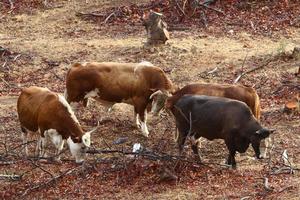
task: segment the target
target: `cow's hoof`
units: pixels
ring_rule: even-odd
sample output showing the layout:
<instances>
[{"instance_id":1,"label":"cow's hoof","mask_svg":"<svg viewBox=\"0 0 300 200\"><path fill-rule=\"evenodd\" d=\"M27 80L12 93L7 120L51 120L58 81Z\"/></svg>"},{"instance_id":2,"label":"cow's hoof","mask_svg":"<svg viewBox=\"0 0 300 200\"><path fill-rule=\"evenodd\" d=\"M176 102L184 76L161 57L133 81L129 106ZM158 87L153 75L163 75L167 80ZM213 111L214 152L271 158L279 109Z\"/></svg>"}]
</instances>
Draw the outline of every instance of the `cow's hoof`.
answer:
<instances>
[{"instance_id":1,"label":"cow's hoof","mask_svg":"<svg viewBox=\"0 0 300 200\"><path fill-rule=\"evenodd\" d=\"M231 168L235 170L236 168L237 170L236 164L232 165L231 164Z\"/></svg>"}]
</instances>

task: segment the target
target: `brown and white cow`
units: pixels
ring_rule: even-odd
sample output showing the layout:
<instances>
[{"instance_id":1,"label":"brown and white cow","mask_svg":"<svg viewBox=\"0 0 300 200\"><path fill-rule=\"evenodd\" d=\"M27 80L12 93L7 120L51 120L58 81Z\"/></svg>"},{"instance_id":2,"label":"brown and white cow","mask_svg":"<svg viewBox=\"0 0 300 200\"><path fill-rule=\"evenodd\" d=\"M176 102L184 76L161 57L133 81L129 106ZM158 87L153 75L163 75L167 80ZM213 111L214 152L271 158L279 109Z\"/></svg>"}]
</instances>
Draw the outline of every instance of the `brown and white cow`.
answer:
<instances>
[{"instance_id":1,"label":"brown and white cow","mask_svg":"<svg viewBox=\"0 0 300 200\"><path fill-rule=\"evenodd\" d=\"M23 89L17 103L17 109L22 131L22 136L25 147L25 154L28 155L27 142L27 136L28 132L38 132L40 135L40 139L38 140L37 149L39 156L44 156L45 150L46 138L49 137L56 148L56 159L60 161L60 153L63 148L64 140L67 140L71 153L75 158L77 163L83 162L84 160L86 149L91 145L90 136L95 129L89 132L84 132L79 123L71 108L63 96L50 91L50 89L33 86L28 88Z\"/></svg>"},{"instance_id":2,"label":"brown and white cow","mask_svg":"<svg viewBox=\"0 0 300 200\"><path fill-rule=\"evenodd\" d=\"M170 96L167 96L159 91L153 94L150 98L154 100L154 102L158 102L157 104L153 104L152 111L154 114L158 114L160 110L164 107L170 110L182 96L189 94L196 95L204 95L211 96L224 97L241 101L247 104L250 109L255 117L259 122L260 118L260 102L259 97L254 88L238 85L222 84L210 83L193 83L189 84L178 90ZM262 149L262 156L266 158L267 150L270 146L270 138L266 138L263 144ZM175 140L177 140L178 135L176 133Z\"/></svg>"},{"instance_id":3,"label":"brown and white cow","mask_svg":"<svg viewBox=\"0 0 300 200\"><path fill-rule=\"evenodd\" d=\"M81 64L79 63L73 64L69 70L66 77L66 84L65 97L70 104L76 103L81 101L85 107L88 103L88 98L92 97L106 106L111 106L116 103L126 103L134 106L134 114L136 123L138 127L140 126L144 136L148 137L149 132L146 123L147 118L146 107L151 101L149 97L155 92L158 91L165 94L173 90L173 84L160 67L153 66L150 62L132 63L102 62L90 62Z\"/></svg>"}]
</instances>

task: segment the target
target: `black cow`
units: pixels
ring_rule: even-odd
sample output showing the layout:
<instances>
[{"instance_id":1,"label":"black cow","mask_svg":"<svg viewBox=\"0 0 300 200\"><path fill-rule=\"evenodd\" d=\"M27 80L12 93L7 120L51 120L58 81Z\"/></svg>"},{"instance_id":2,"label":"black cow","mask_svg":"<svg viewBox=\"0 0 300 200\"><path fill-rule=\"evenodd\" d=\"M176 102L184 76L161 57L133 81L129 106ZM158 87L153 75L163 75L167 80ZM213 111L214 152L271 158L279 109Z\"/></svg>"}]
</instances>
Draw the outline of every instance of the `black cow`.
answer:
<instances>
[{"instance_id":1,"label":"black cow","mask_svg":"<svg viewBox=\"0 0 300 200\"><path fill-rule=\"evenodd\" d=\"M171 109L172 112L176 119L176 124L179 131L179 136L177 142L179 147L179 151L181 154L187 136L191 136L193 140L192 151L200 157L198 150L198 140L201 136L210 140L217 139L224 139L229 152L229 156L227 162L229 165L236 166L235 155L236 151L243 153L245 152L251 143L257 158L260 158L260 150L259 148L261 140L269 136L272 131L269 130L262 127L255 118L246 104L240 101L219 97L215 97L199 95L185 95L179 99Z\"/></svg>"}]
</instances>

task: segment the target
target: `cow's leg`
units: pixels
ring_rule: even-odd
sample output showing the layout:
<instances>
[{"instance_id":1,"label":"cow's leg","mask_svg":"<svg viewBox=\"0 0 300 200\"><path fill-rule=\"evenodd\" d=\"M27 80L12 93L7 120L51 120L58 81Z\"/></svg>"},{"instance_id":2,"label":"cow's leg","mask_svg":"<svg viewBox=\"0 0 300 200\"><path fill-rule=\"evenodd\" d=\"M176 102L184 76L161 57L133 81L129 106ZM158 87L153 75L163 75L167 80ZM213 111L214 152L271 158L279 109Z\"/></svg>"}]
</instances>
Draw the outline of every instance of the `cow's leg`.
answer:
<instances>
[{"instance_id":1,"label":"cow's leg","mask_svg":"<svg viewBox=\"0 0 300 200\"><path fill-rule=\"evenodd\" d=\"M199 151L199 143L201 143L200 139L201 138L197 139L193 136L191 137L192 141L192 145L191 147L195 156L195 159L199 161L201 161L201 155Z\"/></svg>"},{"instance_id":2,"label":"cow's leg","mask_svg":"<svg viewBox=\"0 0 300 200\"><path fill-rule=\"evenodd\" d=\"M45 157L45 149L46 137L42 136L41 135L37 142L37 145L36 152L38 155L38 157Z\"/></svg>"},{"instance_id":3,"label":"cow's leg","mask_svg":"<svg viewBox=\"0 0 300 200\"><path fill-rule=\"evenodd\" d=\"M227 164L232 166L232 168L236 168L236 164L235 157L236 151L234 150L229 150L229 155L227 160Z\"/></svg>"},{"instance_id":4,"label":"cow's leg","mask_svg":"<svg viewBox=\"0 0 300 200\"><path fill-rule=\"evenodd\" d=\"M253 143L251 144L255 152L255 155L257 159L261 159L260 149L259 146L260 148L260 143Z\"/></svg>"},{"instance_id":5,"label":"cow's leg","mask_svg":"<svg viewBox=\"0 0 300 200\"><path fill-rule=\"evenodd\" d=\"M140 117L141 119L141 128L142 132L145 137L148 137L149 133L146 122L147 122L147 113L145 109L144 112L145 113L138 114L142 117Z\"/></svg>"},{"instance_id":6,"label":"cow's leg","mask_svg":"<svg viewBox=\"0 0 300 200\"><path fill-rule=\"evenodd\" d=\"M62 150L64 145L64 141L61 135L56 132L58 131L54 130L49 131L51 130L49 130L48 133L49 137L50 137L52 142L56 148L55 149L55 156L54 160L58 162L62 162L60 160L60 153Z\"/></svg>"},{"instance_id":7,"label":"cow's leg","mask_svg":"<svg viewBox=\"0 0 300 200\"><path fill-rule=\"evenodd\" d=\"M147 121L147 114L146 109L147 105L147 101L143 99L139 99L135 100L135 102L136 104L134 106L138 114L140 119L141 127L142 134L146 137L148 137L149 133L146 123Z\"/></svg>"},{"instance_id":8,"label":"cow's leg","mask_svg":"<svg viewBox=\"0 0 300 200\"><path fill-rule=\"evenodd\" d=\"M134 108L134 120L136 124L137 128L141 128L141 124L139 118L139 113L138 115L137 110L138 109Z\"/></svg>"},{"instance_id":9,"label":"cow's leg","mask_svg":"<svg viewBox=\"0 0 300 200\"><path fill-rule=\"evenodd\" d=\"M235 157L236 151L235 146L232 140L232 138L225 140L226 145L229 151L229 155L227 160L227 164L232 166L232 168L236 168L236 164Z\"/></svg>"},{"instance_id":10,"label":"cow's leg","mask_svg":"<svg viewBox=\"0 0 300 200\"><path fill-rule=\"evenodd\" d=\"M27 138L28 132L25 128L21 127L22 135L21 134L23 144L24 146L24 153L27 158L28 155L28 151Z\"/></svg>"},{"instance_id":11,"label":"cow's leg","mask_svg":"<svg viewBox=\"0 0 300 200\"><path fill-rule=\"evenodd\" d=\"M177 141L179 153L179 155L181 155L183 151L185 140L186 142L186 139L188 132L187 128L185 131L185 129L178 126L178 135L177 139L178 137Z\"/></svg>"}]
</instances>

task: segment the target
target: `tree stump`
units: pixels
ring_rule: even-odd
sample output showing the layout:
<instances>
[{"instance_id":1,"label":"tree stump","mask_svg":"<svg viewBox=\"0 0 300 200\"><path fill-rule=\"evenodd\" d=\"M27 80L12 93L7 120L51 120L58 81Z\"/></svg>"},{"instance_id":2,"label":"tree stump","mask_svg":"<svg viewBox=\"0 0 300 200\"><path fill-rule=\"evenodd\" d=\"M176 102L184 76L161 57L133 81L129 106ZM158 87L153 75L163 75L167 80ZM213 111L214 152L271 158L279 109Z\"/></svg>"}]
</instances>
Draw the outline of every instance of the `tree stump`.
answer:
<instances>
[{"instance_id":1,"label":"tree stump","mask_svg":"<svg viewBox=\"0 0 300 200\"><path fill-rule=\"evenodd\" d=\"M147 44L151 45L156 44L165 44L165 43L169 38L169 33L167 30L167 26L166 21L165 23L162 19L163 14L151 11L149 15L148 19L144 20L143 25L145 26L147 33Z\"/></svg>"}]
</instances>

